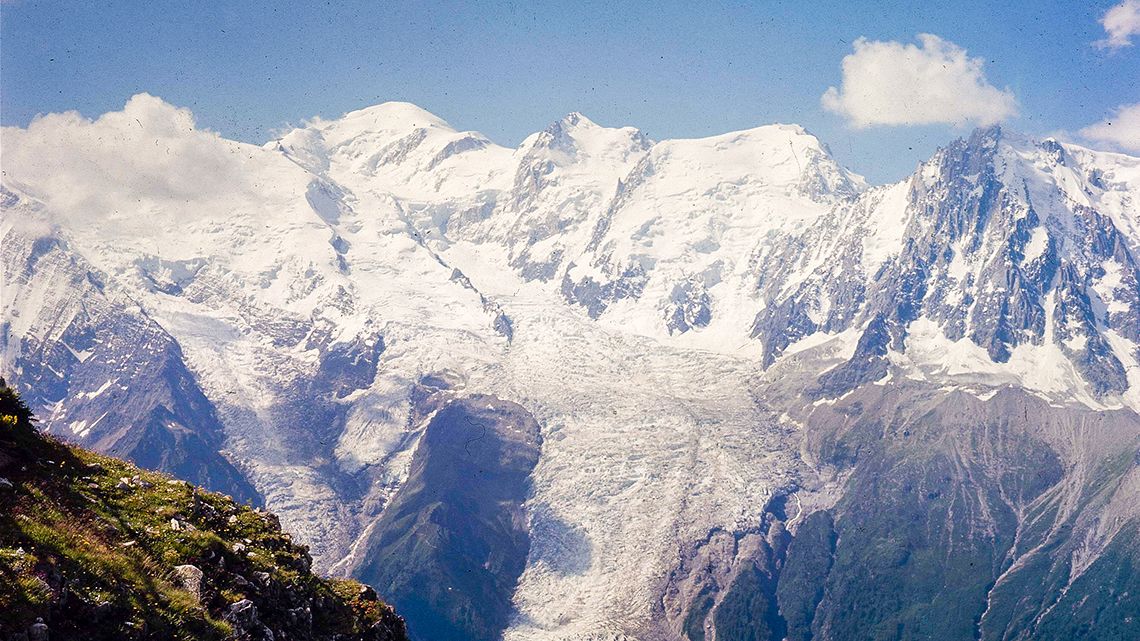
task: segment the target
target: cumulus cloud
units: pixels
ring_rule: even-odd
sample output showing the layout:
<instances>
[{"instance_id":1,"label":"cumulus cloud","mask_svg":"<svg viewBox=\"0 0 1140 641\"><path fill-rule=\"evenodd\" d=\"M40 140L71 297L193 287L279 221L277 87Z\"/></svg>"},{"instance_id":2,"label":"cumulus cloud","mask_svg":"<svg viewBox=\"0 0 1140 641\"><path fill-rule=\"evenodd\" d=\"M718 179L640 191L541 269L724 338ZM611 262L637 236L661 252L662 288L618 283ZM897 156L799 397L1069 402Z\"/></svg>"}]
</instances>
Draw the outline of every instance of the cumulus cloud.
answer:
<instances>
[{"instance_id":1,"label":"cumulus cloud","mask_svg":"<svg viewBox=\"0 0 1140 641\"><path fill-rule=\"evenodd\" d=\"M1132 45L1131 36L1140 35L1140 0L1124 0L1123 2L1110 8L1100 20L1108 37L1095 43L1101 48L1116 49Z\"/></svg>"},{"instance_id":2,"label":"cumulus cloud","mask_svg":"<svg viewBox=\"0 0 1140 641\"><path fill-rule=\"evenodd\" d=\"M1017 114L1017 103L1010 90L998 90L985 77L982 59L969 57L965 49L931 34L919 34L917 38L919 45L858 39L854 44L854 53L845 56L842 62L842 83L839 88L831 87L822 95L821 102L824 108L845 117L853 127L864 128L877 125L968 124L991 125Z\"/></svg>"},{"instance_id":3,"label":"cumulus cloud","mask_svg":"<svg viewBox=\"0 0 1140 641\"><path fill-rule=\"evenodd\" d=\"M222 139L214 133L196 130L193 116L187 109L179 109L150 94L139 94L129 99L122 111L110 112L93 121L75 111L37 116L26 129L4 128L6 178L38 186L58 205L65 210L115 208L126 195L138 201L160 195L176 200L197 197L207 185L229 185L233 162Z\"/></svg>"},{"instance_id":4,"label":"cumulus cloud","mask_svg":"<svg viewBox=\"0 0 1140 641\"><path fill-rule=\"evenodd\" d=\"M1100 122L1091 125L1080 130L1078 134L1091 141L1105 143L1132 152L1140 152L1140 103L1122 106L1111 116Z\"/></svg>"},{"instance_id":5,"label":"cumulus cloud","mask_svg":"<svg viewBox=\"0 0 1140 641\"><path fill-rule=\"evenodd\" d=\"M92 121L75 111L38 116L26 128L6 127L2 130L4 183L47 202L54 215L75 225L89 225L107 228L129 226L140 234L151 233L160 221L173 230L181 224L210 217L231 216L235 207L256 202L272 178L249 169L266 163L251 163L251 157L268 155L257 147L227 140L213 132L196 128L192 113L146 93L133 96L121 111L109 112Z\"/></svg>"}]
</instances>

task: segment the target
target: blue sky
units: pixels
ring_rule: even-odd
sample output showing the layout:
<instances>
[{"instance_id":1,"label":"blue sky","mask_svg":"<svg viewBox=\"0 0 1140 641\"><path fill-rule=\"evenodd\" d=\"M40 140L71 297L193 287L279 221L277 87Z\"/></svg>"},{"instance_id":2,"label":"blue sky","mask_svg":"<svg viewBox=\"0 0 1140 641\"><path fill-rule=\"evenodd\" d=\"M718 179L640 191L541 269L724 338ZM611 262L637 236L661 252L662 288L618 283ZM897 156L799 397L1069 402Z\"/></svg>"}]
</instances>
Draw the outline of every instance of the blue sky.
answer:
<instances>
[{"instance_id":1,"label":"blue sky","mask_svg":"<svg viewBox=\"0 0 1140 641\"><path fill-rule=\"evenodd\" d=\"M281 4L265 2L41 2L17 0L0 5L0 120L7 125L26 125L36 113L76 109L90 117L121 108L130 95L145 91L194 111L199 125L232 138L261 143L281 129L315 115L328 117L387 100L409 100L443 117L458 128L478 130L509 146L568 112L578 110L605 126L634 125L656 139L710 135L772 122L798 122L819 136L843 163L877 183L901 178L938 146L968 130L972 124L876 125L857 129L850 118L822 107L821 94L844 81L841 64L858 38L914 44L917 33L931 33L984 61L985 82L1015 98L1017 114L1002 117L1010 127L1033 134L1074 131L1110 117L1119 106L1140 102L1140 46L1098 47L1106 32L1099 20L1118 0L1086 2L1052 0L960 3L822 1L731 3L660 2L490 3L341 2Z\"/></svg>"}]
</instances>

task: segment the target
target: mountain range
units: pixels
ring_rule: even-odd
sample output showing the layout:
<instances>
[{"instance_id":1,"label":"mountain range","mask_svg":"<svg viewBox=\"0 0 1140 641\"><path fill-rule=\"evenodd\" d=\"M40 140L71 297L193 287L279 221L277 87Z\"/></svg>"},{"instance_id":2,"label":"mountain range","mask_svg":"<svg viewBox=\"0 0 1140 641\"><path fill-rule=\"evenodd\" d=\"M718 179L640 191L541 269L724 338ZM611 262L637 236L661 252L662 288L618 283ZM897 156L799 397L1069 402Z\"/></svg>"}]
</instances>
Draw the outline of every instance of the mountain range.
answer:
<instances>
[{"instance_id":1,"label":"mountain range","mask_svg":"<svg viewBox=\"0 0 1140 641\"><path fill-rule=\"evenodd\" d=\"M574 112L509 149L406 103L385 103L329 120L315 119L258 148L197 128L190 112L143 94L94 121L73 113L42 116L25 128L5 128L0 228L0 374L15 384L49 433L269 508L310 547L318 570L368 582L407 619L411 638L541 640L1133 639L1140 635L1140 545L1140 159L987 127L950 142L899 183L875 186L835 162L826 145L797 125L773 125L701 139L653 141L635 128L605 128Z\"/></svg>"}]
</instances>

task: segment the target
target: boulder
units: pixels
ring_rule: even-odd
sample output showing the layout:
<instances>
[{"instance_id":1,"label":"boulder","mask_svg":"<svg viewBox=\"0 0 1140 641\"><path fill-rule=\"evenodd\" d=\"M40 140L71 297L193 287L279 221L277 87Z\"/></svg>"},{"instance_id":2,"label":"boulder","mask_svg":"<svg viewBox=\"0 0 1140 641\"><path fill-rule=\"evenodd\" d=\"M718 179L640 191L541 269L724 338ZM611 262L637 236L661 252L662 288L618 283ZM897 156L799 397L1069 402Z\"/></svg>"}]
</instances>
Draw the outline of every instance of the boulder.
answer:
<instances>
[{"instance_id":1,"label":"boulder","mask_svg":"<svg viewBox=\"0 0 1140 641\"><path fill-rule=\"evenodd\" d=\"M177 566L174 569L176 583L181 587L192 595L197 602L201 603L204 573L194 565L186 564Z\"/></svg>"},{"instance_id":2,"label":"boulder","mask_svg":"<svg viewBox=\"0 0 1140 641\"><path fill-rule=\"evenodd\" d=\"M243 587L251 587L252 584L243 576L239 574L234 574L232 579L235 585Z\"/></svg>"},{"instance_id":3,"label":"boulder","mask_svg":"<svg viewBox=\"0 0 1140 641\"><path fill-rule=\"evenodd\" d=\"M248 599L243 599L230 605L228 610L224 618L229 623L239 632L246 632L256 628L260 623L258 618L257 609L253 602Z\"/></svg>"}]
</instances>

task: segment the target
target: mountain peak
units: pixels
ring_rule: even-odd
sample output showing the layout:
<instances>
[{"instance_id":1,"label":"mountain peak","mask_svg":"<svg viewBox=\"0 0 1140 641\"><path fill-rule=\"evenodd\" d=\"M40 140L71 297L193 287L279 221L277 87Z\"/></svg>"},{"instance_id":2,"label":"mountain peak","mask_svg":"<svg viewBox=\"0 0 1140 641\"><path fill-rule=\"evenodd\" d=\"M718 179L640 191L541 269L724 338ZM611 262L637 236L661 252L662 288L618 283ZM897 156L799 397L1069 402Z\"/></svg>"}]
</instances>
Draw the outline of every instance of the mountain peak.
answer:
<instances>
[{"instance_id":1,"label":"mountain peak","mask_svg":"<svg viewBox=\"0 0 1140 641\"><path fill-rule=\"evenodd\" d=\"M775 123L700 138L684 139L675 139L668 141L675 144L705 146L723 150L732 147L744 146L783 152L788 149L799 152L809 149L817 151L830 157L829 149L818 138L799 125Z\"/></svg>"},{"instance_id":2,"label":"mountain peak","mask_svg":"<svg viewBox=\"0 0 1140 641\"><path fill-rule=\"evenodd\" d=\"M447 122L438 116L412 103L397 101L391 101L348 112L334 122L344 125L351 124L374 130L393 131L409 131L421 128L438 128L453 130Z\"/></svg>"},{"instance_id":3,"label":"mountain peak","mask_svg":"<svg viewBox=\"0 0 1140 641\"><path fill-rule=\"evenodd\" d=\"M628 158L630 154L640 153L648 150L652 143L642 132L632 127L622 127L618 128L599 125L576 110L553 122L542 131L529 137L521 146L526 149L542 149L556 151L576 157L583 153L587 156L602 157Z\"/></svg>"},{"instance_id":4,"label":"mountain peak","mask_svg":"<svg viewBox=\"0 0 1140 641\"><path fill-rule=\"evenodd\" d=\"M598 127L598 125L580 112L574 111L569 113L557 122L567 126Z\"/></svg>"},{"instance_id":5,"label":"mountain peak","mask_svg":"<svg viewBox=\"0 0 1140 641\"><path fill-rule=\"evenodd\" d=\"M827 198L858 193L866 188L865 180L860 176L843 168L833 158L825 145L799 125L771 124L703 138L667 140L657 146L655 156L679 160L689 167L684 173L712 177L718 182L761 176L767 185L795 186L802 194Z\"/></svg>"},{"instance_id":6,"label":"mountain peak","mask_svg":"<svg viewBox=\"0 0 1140 641\"><path fill-rule=\"evenodd\" d=\"M571 135L571 132L582 131L594 129L605 129L588 118L579 112L575 111L570 113L548 125L542 133L547 134L552 141L557 141Z\"/></svg>"}]
</instances>

